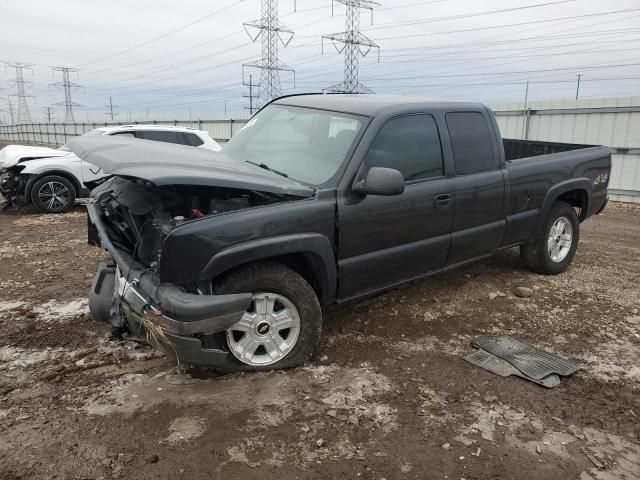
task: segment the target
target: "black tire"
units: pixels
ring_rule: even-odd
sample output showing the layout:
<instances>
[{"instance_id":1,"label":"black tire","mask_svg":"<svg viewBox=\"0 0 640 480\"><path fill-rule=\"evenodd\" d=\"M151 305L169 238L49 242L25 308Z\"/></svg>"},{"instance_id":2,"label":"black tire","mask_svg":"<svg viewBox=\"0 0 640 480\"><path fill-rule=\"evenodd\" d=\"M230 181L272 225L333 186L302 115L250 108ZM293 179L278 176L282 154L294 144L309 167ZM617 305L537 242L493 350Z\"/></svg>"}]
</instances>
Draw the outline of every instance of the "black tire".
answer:
<instances>
[{"instance_id":1,"label":"black tire","mask_svg":"<svg viewBox=\"0 0 640 480\"><path fill-rule=\"evenodd\" d=\"M37 180L33 185L31 189L31 200L34 206L41 211L47 213L62 213L67 211L74 206L77 195L76 189L72 182L62 176L56 175L47 175ZM56 192L61 192L59 197L53 199L50 195L52 187ZM47 198L52 199L47 202Z\"/></svg>"},{"instance_id":2,"label":"black tire","mask_svg":"<svg viewBox=\"0 0 640 480\"><path fill-rule=\"evenodd\" d=\"M291 368L299 366L310 360L316 349L320 339L322 323L322 311L315 291L301 275L284 265L272 262L261 262L242 267L232 272L217 282L213 289L213 294L224 294L250 292L270 292L281 295L291 301L297 309L300 319L300 329L296 343L293 347L283 358L276 362L268 365L250 365L242 362L231 354L231 367L227 369L231 371L244 370L267 370Z\"/></svg>"},{"instance_id":3,"label":"black tire","mask_svg":"<svg viewBox=\"0 0 640 480\"><path fill-rule=\"evenodd\" d=\"M579 241L579 232L580 224L574 207L562 201L559 201L554 203L547 217L544 222L541 233L538 236L532 243L521 245L520 250L520 256L527 268L537 273L551 275L559 274L565 271L571 263L576 253ZM568 219L571 225L572 230L571 239L571 244L565 257L560 261L554 261L549 251L548 244L552 226L562 217Z\"/></svg>"}]
</instances>

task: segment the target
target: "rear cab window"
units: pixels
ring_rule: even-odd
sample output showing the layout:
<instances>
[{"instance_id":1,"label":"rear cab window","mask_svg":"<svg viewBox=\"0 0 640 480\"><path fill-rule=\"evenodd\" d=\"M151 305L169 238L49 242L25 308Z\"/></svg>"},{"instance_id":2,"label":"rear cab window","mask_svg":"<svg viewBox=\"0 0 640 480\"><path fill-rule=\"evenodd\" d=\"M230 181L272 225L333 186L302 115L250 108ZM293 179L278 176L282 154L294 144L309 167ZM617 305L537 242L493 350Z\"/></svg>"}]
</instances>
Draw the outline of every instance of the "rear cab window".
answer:
<instances>
[{"instance_id":1,"label":"rear cab window","mask_svg":"<svg viewBox=\"0 0 640 480\"><path fill-rule=\"evenodd\" d=\"M499 159L494 147L494 138L486 118L481 112L451 112L446 114L446 122L452 146L456 174L465 175L498 169Z\"/></svg>"},{"instance_id":2,"label":"rear cab window","mask_svg":"<svg viewBox=\"0 0 640 480\"><path fill-rule=\"evenodd\" d=\"M430 114L412 114L389 119L381 128L372 142L366 157L366 169L377 167L393 168L401 172L406 183L444 176L443 159L440 137L435 119Z\"/></svg>"}]
</instances>

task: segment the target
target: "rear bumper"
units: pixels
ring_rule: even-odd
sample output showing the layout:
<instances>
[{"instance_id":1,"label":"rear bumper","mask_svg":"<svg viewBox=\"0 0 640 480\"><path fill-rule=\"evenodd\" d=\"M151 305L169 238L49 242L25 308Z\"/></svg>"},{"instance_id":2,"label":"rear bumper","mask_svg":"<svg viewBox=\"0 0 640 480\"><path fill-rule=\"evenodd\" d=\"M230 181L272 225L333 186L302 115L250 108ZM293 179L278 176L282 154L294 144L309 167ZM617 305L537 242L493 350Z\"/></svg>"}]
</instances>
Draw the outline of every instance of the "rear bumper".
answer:
<instances>
[{"instance_id":1,"label":"rear bumper","mask_svg":"<svg viewBox=\"0 0 640 480\"><path fill-rule=\"evenodd\" d=\"M607 188L595 191L591 195L591 200L587 217L593 215L597 215L603 211L606 207L609 202L609 196Z\"/></svg>"},{"instance_id":2,"label":"rear bumper","mask_svg":"<svg viewBox=\"0 0 640 480\"><path fill-rule=\"evenodd\" d=\"M607 206L609 201L609 197L607 196L602 204L595 213L597 215L603 212L606 207Z\"/></svg>"},{"instance_id":3,"label":"rear bumper","mask_svg":"<svg viewBox=\"0 0 640 480\"><path fill-rule=\"evenodd\" d=\"M251 293L224 295L201 295L189 293L177 285L160 282L158 276L131 259L127 253L113 245L107 235L105 227L95 206L88 205L89 217L95 234L99 235L99 243L112 255L115 265L111 266L101 263L95 276L89 295L89 307L95 319L121 328L126 326L134 335L140 335L152 340L155 346L176 355L181 362L188 364L217 367L224 366L230 354L222 350L207 348L202 345L201 337L225 331L240 320L252 301ZM148 331L150 326L163 333L159 336ZM158 337L165 340L159 342Z\"/></svg>"}]
</instances>

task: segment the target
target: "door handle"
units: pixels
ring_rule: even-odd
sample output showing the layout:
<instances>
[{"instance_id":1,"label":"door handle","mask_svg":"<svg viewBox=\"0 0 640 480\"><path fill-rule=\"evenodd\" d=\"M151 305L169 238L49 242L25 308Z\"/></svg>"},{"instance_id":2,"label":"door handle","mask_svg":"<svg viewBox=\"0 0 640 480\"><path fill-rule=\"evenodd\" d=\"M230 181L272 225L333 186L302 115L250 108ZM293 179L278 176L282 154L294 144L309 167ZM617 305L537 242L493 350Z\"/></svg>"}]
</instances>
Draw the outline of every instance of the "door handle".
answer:
<instances>
[{"instance_id":1,"label":"door handle","mask_svg":"<svg viewBox=\"0 0 640 480\"><path fill-rule=\"evenodd\" d=\"M444 208L448 207L451 203L454 197L450 194L440 194L435 196L434 197L434 207L437 208Z\"/></svg>"}]
</instances>

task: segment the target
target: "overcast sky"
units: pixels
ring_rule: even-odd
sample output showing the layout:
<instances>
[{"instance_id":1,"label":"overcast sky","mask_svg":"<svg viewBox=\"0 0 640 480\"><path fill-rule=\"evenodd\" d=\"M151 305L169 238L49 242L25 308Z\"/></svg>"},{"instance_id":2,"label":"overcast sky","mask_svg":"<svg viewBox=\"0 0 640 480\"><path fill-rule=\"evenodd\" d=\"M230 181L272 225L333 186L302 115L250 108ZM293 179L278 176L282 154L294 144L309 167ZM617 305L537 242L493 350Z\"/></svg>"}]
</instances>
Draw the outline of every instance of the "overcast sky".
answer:
<instances>
[{"instance_id":1,"label":"overcast sky","mask_svg":"<svg viewBox=\"0 0 640 480\"><path fill-rule=\"evenodd\" d=\"M577 75L582 74L580 97L602 97L640 95L640 0L595 1L591 0L497 0L480 2L469 0L381 0L373 15L374 25L369 12L362 10L361 31L380 46L380 59L374 50L361 60L360 81L377 93L413 94L475 100L494 104L523 100L526 80L530 80L529 99L575 98ZM222 117L226 100L228 115L245 114L247 88L242 86L242 64L260 58L260 45L250 40L242 24L260 17L260 0L153 0L117 1L73 0L55 1L35 0L1 1L0 60L34 64L24 77L33 83L27 91L36 98L31 104L32 117L43 119L43 108L64 99L64 93L48 85L62 78L53 75L51 66L78 67L79 73L71 79L84 87L73 92L73 100L85 106L76 110L78 120L105 121L105 104L110 94L119 114L118 120L145 120L148 108L149 119ZM291 73L281 73L283 93L318 91L342 80L344 59L327 41L322 55L321 35L344 31L345 6L336 3L333 18L330 0L297 0L297 13L292 0L279 0L280 20L296 33L288 47L280 49L280 59L296 71L295 89ZM10 68L0 70L0 97L15 93L15 89L9 82L16 73ZM53 107L58 119L63 118L63 107Z\"/></svg>"}]
</instances>

